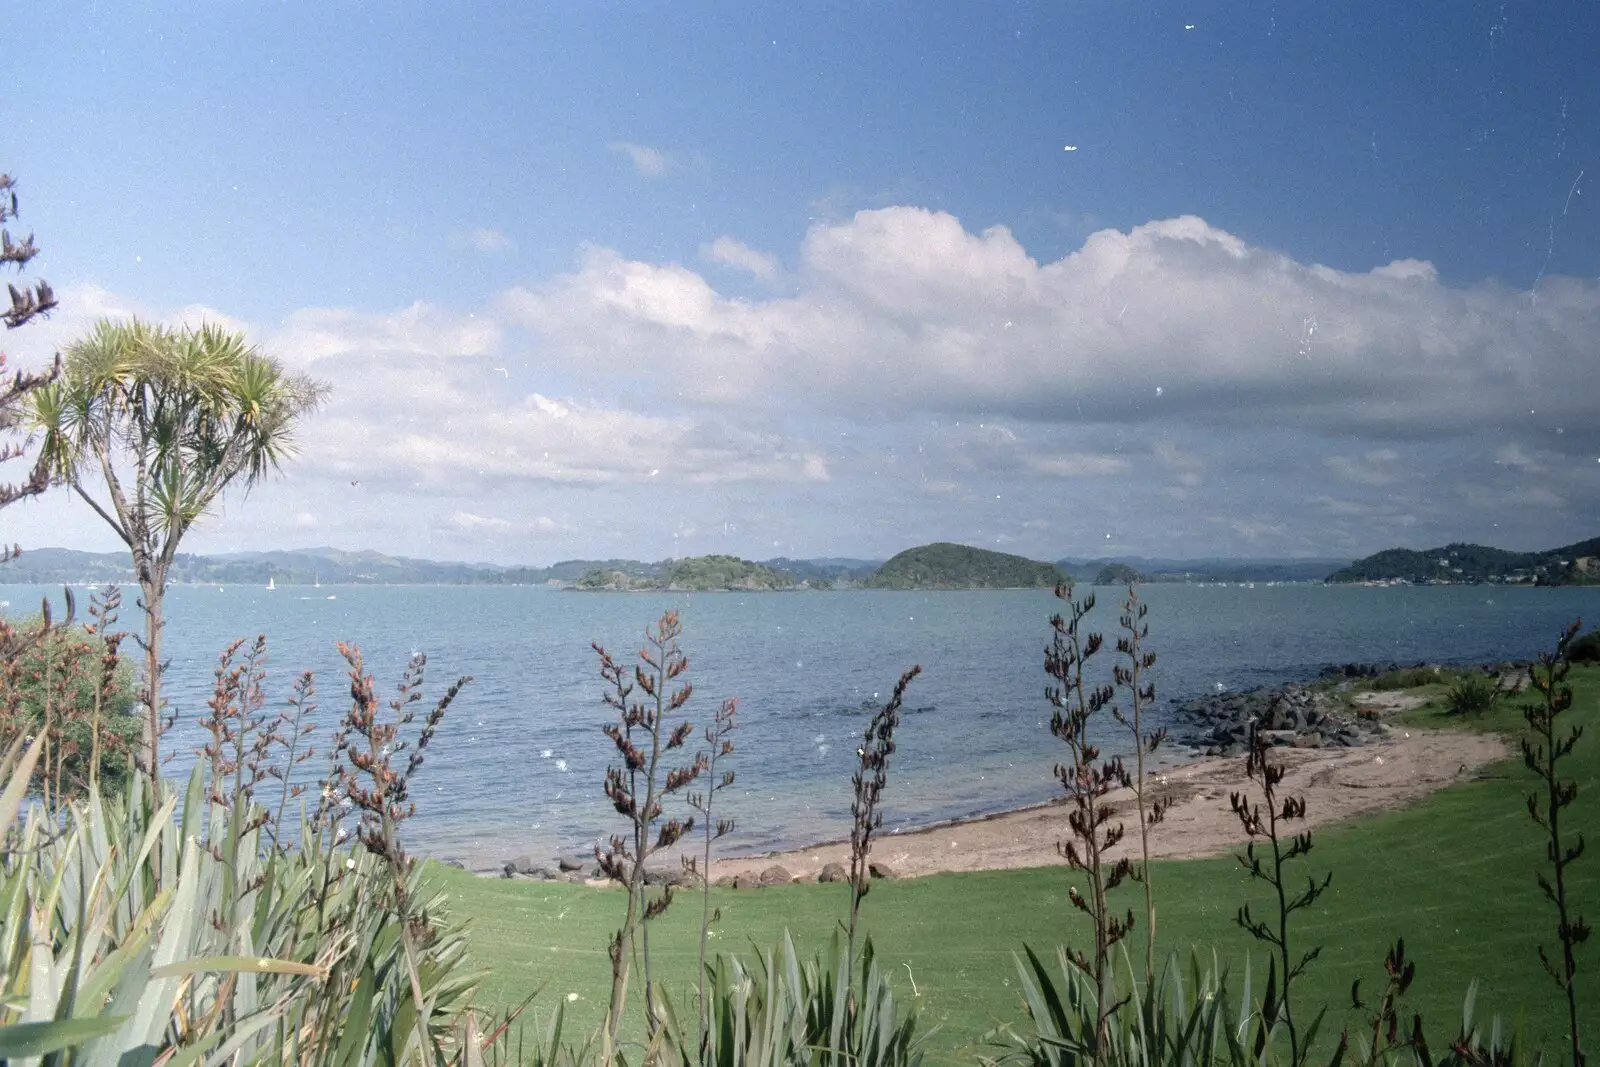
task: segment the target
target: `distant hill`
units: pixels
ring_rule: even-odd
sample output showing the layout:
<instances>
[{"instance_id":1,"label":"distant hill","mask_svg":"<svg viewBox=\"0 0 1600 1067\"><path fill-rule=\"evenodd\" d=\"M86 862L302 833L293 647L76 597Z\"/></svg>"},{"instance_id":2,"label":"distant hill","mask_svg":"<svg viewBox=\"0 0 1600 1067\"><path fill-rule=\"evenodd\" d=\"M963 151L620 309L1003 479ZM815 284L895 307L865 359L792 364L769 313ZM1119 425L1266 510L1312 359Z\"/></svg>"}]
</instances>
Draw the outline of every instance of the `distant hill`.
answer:
<instances>
[{"instance_id":1,"label":"distant hill","mask_svg":"<svg viewBox=\"0 0 1600 1067\"><path fill-rule=\"evenodd\" d=\"M963 589L1052 587L1061 580L1062 574L1053 564L1039 562L1019 556L950 543L934 543L907 550L886 561L866 583L867 587L882 589Z\"/></svg>"},{"instance_id":2,"label":"distant hill","mask_svg":"<svg viewBox=\"0 0 1600 1067\"><path fill-rule=\"evenodd\" d=\"M661 578L672 561L648 562L622 558L564 560L545 566L510 566L424 560L376 552L322 547L206 556L182 553L176 558L171 577L177 583L234 585L362 584L407 585L571 585L593 570L616 571L632 578ZM1077 581L1092 582L1108 565L1121 564L1140 572L1146 582L1322 581L1348 564L1343 560L1255 560L1221 559L1180 560L1119 557L1076 561L1063 559L1054 566ZM94 553L55 548L36 548L0 567L0 584L94 584L133 582L132 569L125 552ZM887 563L850 557L799 559L780 557L751 564L793 576L794 582L815 588L868 586ZM944 548L1005 560L1018 560L1038 573L1013 568L995 582L1048 586L1056 580L1048 564L1000 553L951 545ZM975 566L976 584L958 584L952 588L989 587L982 566ZM969 582L964 571L944 577L951 582ZM884 581L912 581L891 571ZM902 552L898 569L914 558ZM925 553L940 547L932 545L909 551ZM942 558L935 561L940 568L952 561Z\"/></svg>"},{"instance_id":3,"label":"distant hill","mask_svg":"<svg viewBox=\"0 0 1600 1067\"><path fill-rule=\"evenodd\" d=\"M1386 582L1417 584L1510 584L1577 585L1600 584L1600 537L1573 544L1540 552L1519 553L1488 546L1460 543L1424 550L1388 549L1355 562L1329 576L1329 583Z\"/></svg>"},{"instance_id":4,"label":"distant hill","mask_svg":"<svg viewBox=\"0 0 1600 1067\"><path fill-rule=\"evenodd\" d=\"M234 553L209 556L181 553L175 558L170 580L180 584L266 584L269 580L278 585L347 584L401 585L532 585L573 582L592 569L607 568L638 576L660 574L663 564L617 559L560 561L548 567L510 566L433 561L394 556L374 551L351 551L321 547L305 549ZM94 553L55 548L26 549L21 556L0 567L0 582L20 584L72 584L131 583L135 578L126 552Z\"/></svg>"},{"instance_id":5,"label":"distant hill","mask_svg":"<svg viewBox=\"0 0 1600 1067\"><path fill-rule=\"evenodd\" d=\"M1078 581L1092 581L1107 565L1122 564L1136 569L1147 583L1214 583L1324 581L1328 576L1349 563L1344 559L1258 559L1214 558L1183 560L1136 557L1116 557L1083 561L1065 559L1057 561L1057 566Z\"/></svg>"},{"instance_id":6,"label":"distant hill","mask_svg":"<svg viewBox=\"0 0 1600 1067\"><path fill-rule=\"evenodd\" d=\"M851 558L830 557L814 559L792 559L784 557L758 561L764 566L793 575L797 579L815 587L860 584L868 580L882 564L881 560L876 561Z\"/></svg>"},{"instance_id":7,"label":"distant hill","mask_svg":"<svg viewBox=\"0 0 1600 1067\"><path fill-rule=\"evenodd\" d=\"M1098 586L1125 585L1136 583L1141 583L1145 580L1142 574L1134 568L1124 563L1111 563L1102 568L1095 576L1093 584Z\"/></svg>"},{"instance_id":8,"label":"distant hill","mask_svg":"<svg viewBox=\"0 0 1600 1067\"><path fill-rule=\"evenodd\" d=\"M793 589L797 583L791 574L725 554L666 561L657 575L631 575L618 568L599 567L590 569L572 587L584 591L644 591L651 590L705 592L714 591L767 591Z\"/></svg>"}]
</instances>

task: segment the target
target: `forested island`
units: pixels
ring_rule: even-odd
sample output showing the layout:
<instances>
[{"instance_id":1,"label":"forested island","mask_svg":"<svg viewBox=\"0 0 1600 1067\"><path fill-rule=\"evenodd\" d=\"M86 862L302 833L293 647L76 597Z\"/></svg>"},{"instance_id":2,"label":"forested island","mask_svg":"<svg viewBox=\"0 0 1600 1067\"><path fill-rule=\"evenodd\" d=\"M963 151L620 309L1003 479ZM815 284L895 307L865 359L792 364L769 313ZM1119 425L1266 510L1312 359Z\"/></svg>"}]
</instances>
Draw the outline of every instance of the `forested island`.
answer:
<instances>
[{"instance_id":1,"label":"forested island","mask_svg":"<svg viewBox=\"0 0 1600 1067\"><path fill-rule=\"evenodd\" d=\"M1520 553L1482 545L1458 543L1425 550L1389 549L1357 561L1327 577L1329 583L1410 584L1440 585L1475 584L1540 585L1544 586L1600 584L1600 537L1541 552Z\"/></svg>"},{"instance_id":2,"label":"forested island","mask_svg":"<svg viewBox=\"0 0 1600 1067\"><path fill-rule=\"evenodd\" d=\"M1065 577L1055 565L1031 560L1024 557L951 543L940 542L909 549L891 558L864 584L870 589L967 589L1052 588Z\"/></svg>"},{"instance_id":3,"label":"forested island","mask_svg":"<svg viewBox=\"0 0 1600 1067\"><path fill-rule=\"evenodd\" d=\"M798 584L792 575L766 566L727 555L708 555L668 561L659 574L636 575L616 568L595 568L584 574L571 588L582 591L675 591L698 592L721 591L770 591L794 589Z\"/></svg>"}]
</instances>

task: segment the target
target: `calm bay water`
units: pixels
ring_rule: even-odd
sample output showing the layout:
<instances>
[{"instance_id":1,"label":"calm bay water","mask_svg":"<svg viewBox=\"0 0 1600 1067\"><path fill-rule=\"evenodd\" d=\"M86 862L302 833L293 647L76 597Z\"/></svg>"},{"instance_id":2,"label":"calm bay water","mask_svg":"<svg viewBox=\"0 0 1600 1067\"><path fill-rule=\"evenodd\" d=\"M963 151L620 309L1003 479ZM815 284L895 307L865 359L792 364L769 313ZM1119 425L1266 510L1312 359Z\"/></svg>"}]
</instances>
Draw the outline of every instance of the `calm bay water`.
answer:
<instances>
[{"instance_id":1,"label":"calm bay water","mask_svg":"<svg viewBox=\"0 0 1600 1067\"><path fill-rule=\"evenodd\" d=\"M724 696L740 699L736 786L718 799L739 823L732 847L753 851L848 835L853 756L873 700L885 698L900 672L915 663L925 670L910 691L886 801L886 830L996 810L1049 798L1058 745L1048 733L1042 655L1056 601L1048 591L713 594L581 594L541 588L391 587L263 588L187 586L168 593L169 697L180 718L166 745L188 753L204 741L196 721L211 690L216 655L232 638L269 635L269 691L277 702L304 668L316 671L323 720L329 727L347 701L345 671L333 643L339 638L361 646L381 692L391 692L413 650L428 653L430 698L463 673L475 679L454 706L413 789L420 809L408 835L416 850L484 866L525 852L537 860L583 851L618 825L599 788L613 747L598 729L608 719L591 639L623 659L639 647L644 626L670 607L681 611L695 692L689 717L703 725ZM1600 619L1600 589L1231 587L1147 586L1160 708L1218 688L1243 689L1307 677L1325 663L1350 661L1459 662L1532 657L1572 618ZM59 588L0 586L12 614L33 611L44 594L60 607ZM1107 671L1121 590L1105 588L1090 621L1108 634ZM128 589L124 627L140 623Z\"/></svg>"}]
</instances>

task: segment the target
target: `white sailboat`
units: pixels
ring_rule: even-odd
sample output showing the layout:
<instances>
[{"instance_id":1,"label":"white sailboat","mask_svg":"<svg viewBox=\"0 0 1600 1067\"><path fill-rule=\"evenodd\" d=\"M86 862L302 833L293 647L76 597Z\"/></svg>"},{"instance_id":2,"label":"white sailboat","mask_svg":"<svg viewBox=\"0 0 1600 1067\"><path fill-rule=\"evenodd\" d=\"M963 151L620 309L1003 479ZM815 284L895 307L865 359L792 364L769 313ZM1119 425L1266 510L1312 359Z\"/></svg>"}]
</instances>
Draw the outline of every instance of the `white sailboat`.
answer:
<instances>
[{"instance_id":1,"label":"white sailboat","mask_svg":"<svg viewBox=\"0 0 1600 1067\"><path fill-rule=\"evenodd\" d=\"M269 577L269 581L266 587L266 589L270 591L275 590L275 577Z\"/></svg>"}]
</instances>

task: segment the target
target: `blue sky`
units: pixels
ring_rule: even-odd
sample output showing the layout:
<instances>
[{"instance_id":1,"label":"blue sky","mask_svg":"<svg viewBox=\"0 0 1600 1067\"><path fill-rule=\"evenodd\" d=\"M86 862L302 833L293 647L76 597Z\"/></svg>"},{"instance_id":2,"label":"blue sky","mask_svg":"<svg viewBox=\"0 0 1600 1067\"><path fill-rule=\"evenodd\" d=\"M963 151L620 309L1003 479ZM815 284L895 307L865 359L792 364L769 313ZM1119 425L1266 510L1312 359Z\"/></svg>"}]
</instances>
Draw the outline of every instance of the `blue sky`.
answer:
<instances>
[{"instance_id":1,"label":"blue sky","mask_svg":"<svg viewBox=\"0 0 1600 1067\"><path fill-rule=\"evenodd\" d=\"M62 293L61 313L3 338L14 361L40 362L102 314L221 318L336 389L283 479L229 505L192 538L196 551L326 543L437 557L539 562L578 555L884 555L926 539L953 539L1035 555L1343 555L1462 539L1538 548L1600 534L1598 390L1600 307L1600 79L1591 68L1600 15L1592 4L1374 3L1319 5L1224 3L379 5L243 3L63 6L11 29L10 51L28 57L7 88L0 166L20 179L23 219L45 250L30 270ZM111 547L88 509L58 498L7 511L5 540Z\"/></svg>"}]
</instances>

